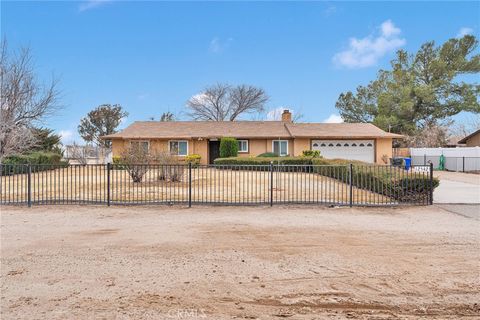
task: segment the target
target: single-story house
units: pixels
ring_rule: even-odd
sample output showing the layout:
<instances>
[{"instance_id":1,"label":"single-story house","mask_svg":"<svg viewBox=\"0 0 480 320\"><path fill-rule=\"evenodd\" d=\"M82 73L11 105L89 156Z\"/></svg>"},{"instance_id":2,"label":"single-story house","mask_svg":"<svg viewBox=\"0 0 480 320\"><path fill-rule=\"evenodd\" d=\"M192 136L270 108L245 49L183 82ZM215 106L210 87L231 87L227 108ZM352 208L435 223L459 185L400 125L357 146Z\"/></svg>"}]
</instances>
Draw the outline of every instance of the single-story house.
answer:
<instances>
[{"instance_id":1,"label":"single-story house","mask_svg":"<svg viewBox=\"0 0 480 320\"><path fill-rule=\"evenodd\" d=\"M181 157L191 154L200 154L202 164L212 163L219 155L220 138L225 137L232 137L237 139L239 144L239 156L247 157L269 152L273 152L281 156L300 156L304 150L319 150L325 158L340 158L365 161L372 163L387 163L392 156L392 140L403 136L386 132L372 124L362 123L293 123L291 119L291 113L285 109L281 121L226 121L222 122L206 121L180 121L170 122L148 121L135 122L120 132L102 137L112 142L113 157L118 156L132 143L138 143L151 152L160 151L169 151Z\"/></svg>"},{"instance_id":2,"label":"single-story house","mask_svg":"<svg viewBox=\"0 0 480 320\"><path fill-rule=\"evenodd\" d=\"M478 130L458 141L459 144L464 144L468 147L471 147L480 146L480 129L478 129Z\"/></svg>"}]
</instances>

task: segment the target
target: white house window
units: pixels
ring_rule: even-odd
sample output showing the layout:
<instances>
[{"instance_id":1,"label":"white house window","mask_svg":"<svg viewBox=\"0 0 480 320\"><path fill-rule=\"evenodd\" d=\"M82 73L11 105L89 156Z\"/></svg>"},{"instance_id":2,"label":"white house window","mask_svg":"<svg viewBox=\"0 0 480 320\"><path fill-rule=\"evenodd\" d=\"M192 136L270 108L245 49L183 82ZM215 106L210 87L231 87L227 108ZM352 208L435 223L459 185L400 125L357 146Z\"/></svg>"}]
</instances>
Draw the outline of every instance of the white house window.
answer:
<instances>
[{"instance_id":1,"label":"white house window","mask_svg":"<svg viewBox=\"0 0 480 320\"><path fill-rule=\"evenodd\" d=\"M188 141L179 141L171 140L173 141L169 141L169 149L171 154L180 156L184 156L188 155Z\"/></svg>"},{"instance_id":2,"label":"white house window","mask_svg":"<svg viewBox=\"0 0 480 320\"><path fill-rule=\"evenodd\" d=\"M288 141L286 140L275 140L272 142L273 146L273 153L274 153L280 156L286 156L288 153Z\"/></svg>"},{"instance_id":3,"label":"white house window","mask_svg":"<svg viewBox=\"0 0 480 320\"><path fill-rule=\"evenodd\" d=\"M149 141L130 141L130 145L132 149L141 149L146 153L150 152L149 151Z\"/></svg>"},{"instance_id":4,"label":"white house window","mask_svg":"<svg viewBox=\"0 0 480 320\"><path fill-rule=\"evenodd\" d=\"M248 140L238 140L238 152L242 152L247 153L248 151Z\"/></svg>"}]
</instances>

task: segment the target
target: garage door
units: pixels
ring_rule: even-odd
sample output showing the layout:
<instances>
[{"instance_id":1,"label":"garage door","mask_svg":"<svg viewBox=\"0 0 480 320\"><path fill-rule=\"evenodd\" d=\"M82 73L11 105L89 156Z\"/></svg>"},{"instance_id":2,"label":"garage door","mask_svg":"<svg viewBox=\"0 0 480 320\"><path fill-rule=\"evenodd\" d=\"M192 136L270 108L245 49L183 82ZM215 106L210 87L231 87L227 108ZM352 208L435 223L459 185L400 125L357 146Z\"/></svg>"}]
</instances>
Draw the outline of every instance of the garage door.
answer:
<instances>
[{"instance_id":1,"label":"garage door","mask_svg":"<svg viewBox=\"0 0 480 320\"><path fill-rule=\"evenodd\" d=\"M374 140L312 140L312 150L316 150L320 151L323 157L332 159L337 158L341 159L356 160L373 163L375 158L374 157L375 148L374 147Z\"/></svg>"}]
</instances>

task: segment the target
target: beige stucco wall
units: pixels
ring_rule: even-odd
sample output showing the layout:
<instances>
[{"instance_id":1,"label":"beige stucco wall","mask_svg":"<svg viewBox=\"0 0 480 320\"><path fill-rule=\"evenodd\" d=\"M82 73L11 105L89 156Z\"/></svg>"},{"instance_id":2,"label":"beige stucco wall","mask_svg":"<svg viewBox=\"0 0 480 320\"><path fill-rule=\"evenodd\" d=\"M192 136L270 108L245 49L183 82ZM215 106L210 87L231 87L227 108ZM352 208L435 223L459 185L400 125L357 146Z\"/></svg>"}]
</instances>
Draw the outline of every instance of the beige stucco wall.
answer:
<instances>
[{"instance_id":1,"label":"beige stucco wall","mask_svg":"<svg viewBox=\"0 0 480 320\"><path fill-rule=\"evenodd\" d=\"M308 138L299 138L294 140L293 153L294 156L301 156L303 151L306 150L310 150L311 148L311 140Z\"/></svg>"},{"instance_id":2,"label":"beige stucco wall","mask_svg":"<svg viewBox=\"0 0 480 320\"><path fill-rule=\"evenodd\" d=\"M376 139L375 142L375 162L378 164L387 164L389 163L389 159L392 158L392 138L384 138L380 139ZM383 161L384 156L385 154L387 158L387 162Z\"/></svg>"},{"instance_id":3,"label":"beige stucco wall","mask_svg":"<svg viewBox=\"0 0 480 320\"><path fill-rule=\"evenodd\" d=\"M272 143L273 139L249 139L249 153L239 153L240 157L256 156L266 152L272 152ZM382 161L382 158L385 154L389 160L392 156L392 139L390 138L375 139L375 162L379 164L388 164ZM202 140L188 140L188 144L189 154L199 154L201 157L201 164L208 164L208 142L207 138ZM310 139L306 138L304 139L290 139L288 144L289 154L297 156L301 155L303 150L311 150ZM116 139L112 141L112 150L113 156L119 156L123 152L130 142L129 140ZM150 148L151 152L168 151L168 140L150 140ZM479 141L476 143L480 143L480 135L477 135L474 141Z\"/></svg>"},{"instance_id":4,"label":"beige stucco wall","mask_svg":"<svg viewBox=\"0 0 480 320\"><path fill-rule=\"evenodd\" d=\"M480 146L480 133L477 133L477 134L468 139L466 145L467 147L471 147Z\"/></svg>"}]
</instances>

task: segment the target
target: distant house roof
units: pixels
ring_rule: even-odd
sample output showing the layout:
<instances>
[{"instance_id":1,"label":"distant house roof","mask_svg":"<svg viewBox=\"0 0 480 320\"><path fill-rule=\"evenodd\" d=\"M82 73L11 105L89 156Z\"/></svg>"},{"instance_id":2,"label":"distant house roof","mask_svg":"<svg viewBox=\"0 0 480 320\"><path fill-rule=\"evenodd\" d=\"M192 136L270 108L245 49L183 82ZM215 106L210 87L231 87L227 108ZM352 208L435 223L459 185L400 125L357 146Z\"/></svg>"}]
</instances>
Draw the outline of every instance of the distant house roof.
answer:
<instances>
[{"instance_id":1,"label":"distant house roof","mask_svg":"<svg viewBox=\"0 0 480 320\"><path fill-rule=\"evenodd\" d=\"M214 138L225 137L248 138L402 138L403 136L396 134L388 133L371 124L363 123L293 123L278 121L180 121L169 122L148 121L139 121L132 124L120 132L101 137L106 140L117 139L171 139Z\"/></svg>"},{"instance_id":2,"label":"distant house roof","mask_svg":"<svg viewBox=\"0 0 480 320\"><path fill-rule=\"evenodd\" d=\"M466 144L469 139L478 134L480 134L480 129L478 129L478 130L474 132L469 135L458 141L459 144Z\"/></svg>"},{"instance_id":3,"label":"distant house roof","mask_svg":"<svg viewBox=\"0 0 480 320\"><path fill-rule=\"evenodd\" d=\"M446 145L448 147L454 147L461 146L465 146L465 144L459 143L459 140L462 138L458 136L453 136L449 138L448 139Z\"/></svg>"}]
</instances>

